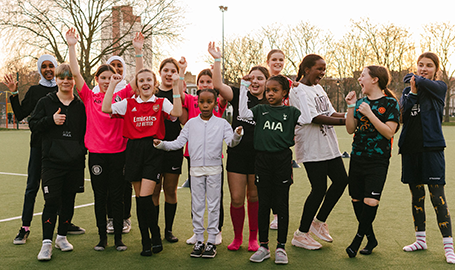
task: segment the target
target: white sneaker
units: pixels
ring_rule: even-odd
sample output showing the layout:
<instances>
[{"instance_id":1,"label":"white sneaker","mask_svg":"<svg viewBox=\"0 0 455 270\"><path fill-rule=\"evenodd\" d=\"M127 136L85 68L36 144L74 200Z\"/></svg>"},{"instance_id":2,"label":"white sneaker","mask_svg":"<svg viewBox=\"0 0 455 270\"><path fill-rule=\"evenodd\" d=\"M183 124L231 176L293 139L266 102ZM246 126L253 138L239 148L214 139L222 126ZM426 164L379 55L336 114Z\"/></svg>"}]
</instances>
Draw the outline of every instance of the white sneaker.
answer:
<instances>
[{"instance_id":1,"label":"white sneaker","mask_svg":"<svg viewBox=\"0 0 455 270\"><path fill-rule=\"evenodd\" d=\"M294 236L291 242L293 246L301 247L306 249L313 250L319 249L323 246L321 244L313 239L309 233L304 233L297 230L294 234Z\"/></svg>"},{"instance_id":2,"label":"white sneaker","mask_svg":"<svg viewBox=\"0 0 455 270\"><path fill-rule=\"evenodd\" d=\"M250 261L254 262L258 262L258 263L263 261L266 259L270 258L270 251L267 249L263 247L259 247L259 249L250 257Z\"/></svg>"},{"instance_id":3,"label":"white sneaker","mask_svg":"<svg viewBox=\"0 0 455 270\"><path fill-rule=\"evenodd\" d=\"M128 219L124 219L123 222L123 226L122 233L124 233L125 234L130 232L131 228L131 221L128 217Z\"/></svg>"},{"instance_id":4,"label":"white sneaker","mask_svg":"<svg viewBox=\"0 0 455 270\"><path fill-rule=\"evenodd\" d=\"M277 215L274 215L274 218L270 224L270 229L277 230L278 228L278 224Z\"/></svg>"},{"instance_id":5,"label":"white sneaker","mask_svg":"<svg viewBox=\"0 0 455 270\"><path fill-rule=\"evenodd\" d=\"M186 243L189 245L193 245L197 243L197 238L195 234L193 234L190 238L186 240Z\"/></svg>"},{"instance_id":6,"label":"white sneaker","mask_svg":"<svg viewBox=\"0 0 455 270\"><path fill-rule=\"evenodd\" d=\"M285 250L281 248L277 248L275 252L275 264L288 264L288 259L287 254Z\"/></svg>"},{"instance_id":7,"label":"white sneaker","mask_svg":"<svg viewBox=\"0 0 455 270\"><path fill-rule=\"evenodd\" d=\"M330 236L327 223L314 220L313 219L310 229L310 231L319 238L324 241L329 242L333 242L333 238Z\"/></svg>"},{"instance_id":8,"label":"white sneaker","mask_svg":"<svg viewBox=\"0 0 455 270\"><path fill-rule=\"evenodd\" d=\"M46 261L51 260L52 252L52 242L48 242L50 243L43 243L42 247L37 257L38 260L42 261Z\"/></svg>"},{"instance_id":9,"label":"white sneaker","mask_svg":"<svg viewBox=\"0 0 455 270\"><path fill-rule=\"evenodd\" d=\"M216 245L220 245L222 242L222 233L221 231L216 235L215 244Z\"/></svg>"},{"instance_id":10,"label":"white sneaker","mask_svg":"<svg viewBox=\"0 0 455 270\"><path fill-rule=\"evenodd\" d=\"M106 228L106 232L109 234L113 234L114 232L113 218L108 218Z\"/></svg>"},{"instance_id":11,"label":"white sneaker","mask_svg":"<svg viewBox=\"0 0 455 270\"><path fill-rule=\"evenodd\" d=\"M58 250L59 249L64 252L68 251L72 251L73 249L72 243L71 245L66 238L66 237L58 239L58 236L55 242L55 246Z\"/></svg>"}]
</instances>

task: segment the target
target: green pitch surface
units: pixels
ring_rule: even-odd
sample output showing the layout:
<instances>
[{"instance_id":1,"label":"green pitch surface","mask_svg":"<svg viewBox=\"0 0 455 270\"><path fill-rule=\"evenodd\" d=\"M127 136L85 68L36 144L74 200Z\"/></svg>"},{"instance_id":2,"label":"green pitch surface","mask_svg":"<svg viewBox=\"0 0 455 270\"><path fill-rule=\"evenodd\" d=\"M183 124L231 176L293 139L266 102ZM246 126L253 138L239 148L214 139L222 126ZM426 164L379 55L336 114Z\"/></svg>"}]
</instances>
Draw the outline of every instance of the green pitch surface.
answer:
<instances>
[{"instance_id":1,"label":"green pitch surface","mask_svg":"<svg viewBox=\"0 0 455 270\"><path fill-rule=\"evenodd\" d=\"M109 236L109 245L105 251L99 252L92 249L98 242L93 205L93 195L89 180L85 186L86 192L76 196L76 207L73 222L86 229L86 235L68 235L69 240L74 246L74 252L62 252L54 248L52 260L48 262L39 262L36 258L41 246L41 213L44 203L41 190L37 197L34 217L31 228L31 234L25 245L13 245L13 240L21 225L20 218L25 187L29 150L29 131L19 131L0 131L1 150L0 159L0 252L0 269L273 269L277 268L300 269L455 269L455 265L448 265L445 261L442 239L438 229L434 211L427 195L426 201L428 250L409 253L402 251L402 247L415 241L411 210L411 197L407 186L400 183L401 164L400 157L397 153L398 135L395 139L394 150L387 181L374 226L379 245L370 256L358 254L356 258L350 260L345 251L356 233L357 226L347 189L327 220L331 234L334 239L333 243L326 243L316 238L323 246L321 250L311 251L295 247L290 244L294 231L298 228L304 202L310 190L305 168L294 169L294 183L291 188L290 201L290 224L286 249L289 259L288 266L278 266L274 264L274 253L276 241L276 231L270 232L272 258L261 263L251 263L248 258L253 254L247 251L248 227L246 219L244 230L244 243L238 252L227 251L227 245L233 240L233 233L229 210L230 201L228 185L225 180L224 191L225 220L223 230L223 243L217 247L217 256L213 259L190 258L191 247L184 242L192 235L192 227L190 215L190 197L189 188L178 189L178 206L173 233L179 238L179 242L171 244L163 241L164 249L161 253L148 257L140 257L141 246L139 230L137 224L134 198L132 209L132 231L124 236L124 242L129 249L121 253L115 250L113 236ZM454 182L455 168L451 165L455 163L455 127L445 125L444 132L447 143L446 155L447 179L446 194L449 207L455 210L455 186ZM346 133L344 127L336 127L341 151L350 151L352 137ZM160 226L164 230L164 199L162 195L161 199ZM184 172L180 179L180 185L186 180L186 162L183 163ZM348 169L349 159L343 159Z\"/></svg>"}]
</instances>

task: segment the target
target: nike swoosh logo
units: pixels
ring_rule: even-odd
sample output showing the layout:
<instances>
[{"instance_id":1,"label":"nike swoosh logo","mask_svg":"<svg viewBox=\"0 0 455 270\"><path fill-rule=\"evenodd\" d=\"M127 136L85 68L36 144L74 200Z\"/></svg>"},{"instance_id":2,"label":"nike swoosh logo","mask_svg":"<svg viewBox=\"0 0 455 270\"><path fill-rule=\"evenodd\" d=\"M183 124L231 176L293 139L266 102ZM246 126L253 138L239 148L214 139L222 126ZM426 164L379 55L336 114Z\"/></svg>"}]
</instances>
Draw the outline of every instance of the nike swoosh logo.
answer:
<instances>
[{"instance_id":1,"label":"nike swoosh logo","mask_svg":"<svg viewBox=\"0 0 455 270\"><path fill-rule=\"evenodd\" d=\"M372 192L371 195L376 196L381 194L379 193Z\"/></svg>"},{"instance_id":2,"label":"nike swoosh logo","mask_svg":"<svg viewBox=\"0 0 455 270\"><path fill-rule=\"evenodd\" d=\"M177 170L181 167L174 167L170 168L173 170Z\"/></svg>"},{"instance_id":3,"label":"nike swoosh logo","mask_svg":"<svg viewBox=\"0 0 455 270\"><path fill-rule=\"evenodd\" d=\"M283 183L286 183L290 180L284 180Z\"/></svg>"},{"instance_id":4,"label":"nike swoosh logo","mask_svg":"<svg viewBox=\"0 0 455 270\"><path fill-rule=\"evenodd\" d=\"M262 115L268 114L270 112L263 112Z\"/></svg>"}]
</instances>

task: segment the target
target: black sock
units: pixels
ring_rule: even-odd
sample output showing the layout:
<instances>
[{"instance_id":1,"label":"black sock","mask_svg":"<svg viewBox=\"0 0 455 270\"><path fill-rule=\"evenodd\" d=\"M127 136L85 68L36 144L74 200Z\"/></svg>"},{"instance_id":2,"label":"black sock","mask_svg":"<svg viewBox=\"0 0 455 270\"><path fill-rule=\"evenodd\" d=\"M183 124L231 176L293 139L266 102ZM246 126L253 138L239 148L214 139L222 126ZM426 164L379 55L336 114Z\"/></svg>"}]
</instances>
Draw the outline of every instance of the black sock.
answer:
<instances>
[{"instance_id":1,"label":"black sock","mask_svg":"<svg viewBox=\"0 0 455 270\"><path fill-rule=\"evenodd\" d=\"M142 246L143 246L143 251L150 250L150 254L151 252L151 240L148 227L147 224L145 205L146 201L143 197L136 197L137 216L139 228L140 229Z\"/></svg>"},{"instance_id":2,"label":"black sock","mask_svg":"<svg viewBox=\"0 0 455 270\"><path fill-rule=\"evenodd\" d=\"M156 217L157 221L159 221L159 215L160 205L158 204L159 205L155 205L155 209Z\"/></svg>"},{"instance_id":3,"label":"black sock","mask_svg":"<svg viewBox=\"0 0 455 270\"><path fill-rule=\"evenodd\" d=\"M268 243L260 243L260 246L268 250L268 248L269 250Z\"/></svg>"},{"instance_id":4,"label":"black sock","mask_svg":"<svg viewBox=\"0 0 455 270\"><path fill-rule=\"evenodd\" d=\"M352 201L352 203L355 215L358 221L359 223L360 221L363 209L364 203L361 201Z\"/></svg>"},{"instance_id":5,"label":"black sock","mask_svg":"<svg viewBox=\"0 0 455 270\"><path fill-rule=\"evenodd\" d=\"M285 249L285 244L283 243L277 243L276 249L281 248L281 249Z\"/></svg>"},{"instance_id":6,"label":"black sock","mask_svg":"<svg viewBox=\"0 0 455 270\"><path fill-rule=\"evenodd\" d=\"M174 220L177 206L177 203L173 204L165 202L165 231L172 231L173 225Z\"/></svg>"}]
</instances>

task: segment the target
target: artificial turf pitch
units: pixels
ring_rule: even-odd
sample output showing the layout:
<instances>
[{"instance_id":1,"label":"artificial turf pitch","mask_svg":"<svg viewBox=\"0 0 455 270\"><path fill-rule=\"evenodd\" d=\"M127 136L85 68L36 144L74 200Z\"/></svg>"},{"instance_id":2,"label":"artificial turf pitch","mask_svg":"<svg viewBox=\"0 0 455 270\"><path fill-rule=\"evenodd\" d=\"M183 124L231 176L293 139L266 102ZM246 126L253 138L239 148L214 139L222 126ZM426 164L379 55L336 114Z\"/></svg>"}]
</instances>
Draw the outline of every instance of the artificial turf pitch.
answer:
<instances>
[{"instance_id":1,"label":"artificial turf pitch","mask_svg":"<svg viewBox=\"0 0 455 270\"><path fill-rule=\"evenodd\" d=\"M217 247L217 255L214 259L192 258L188 256L193 248L184 242L192 235L190 194L188 188L178 189L178 207L173 231L180 241L172 244L163 240L164 250L150 257L140 257L141 246L135 211L135 199L132 208L132 230L122 238L129 249L121 253L115 250L113 236L109 236L109 246L101 252L92 249L98 242L93 205L93 195L89 180L85 184L85 192L76 196L76 205L81 207L75 210L73 222L86 229L86 235L68 235L69 242L75 246L73 252L62 252L54 248L52 260L48 262L40 262L36 258L41 246L41 215L35 216L32 222L31 234L25 245L13 245L13 240L21 225L20 219L4 220L21 216L26 179L30 134L28 130L14 131L0 131L0 261L0 269L247 269L268 269L282 267L292 269L455 269L455 265L449 265L445 261L442 239L437 224L434 212L428 195L426 201L428 250L409 253L402 251L402 247L415 241L411 209L411 197L407 186L400 182L401 166L401 158L397 153L398 135L396 136L386 184L374 225L375 231L379 244L372 255L366 256L359 254L353 259L348 258L345 250L355 235L357 223L352 208L347 189L327 220L331 234L334 239L333 243L326 243L316 238L323 246L321 250L311 251L295 247L290 244L294 230L298 228L304 202L310 190L305 168L294 169L294 183L291 187L290 196L290 224L286 249L289 259L288 266L279 266L274 264L274 253L276 242L276 231L270 231L271 258L261 263L253 263L248 260L252 253L247 251L248 231L247 219L244 228L244 242L239 251L228 251L227 246L233 240L233 232L229 212L230 199L227 180L224 185L224 198L225 220L223 230L223 243ZM449 209L455 209L455 169L452 165L455 160L455 127L447 126L443 128L446 139L446 193ZM343 127L336 127L341 152L350 151L352 140ZM35 213L41 213L44 203L40 190L35 206ZM164 230L164 197L161 195L160 227ZM180 179L180 185L186 180L186 161L183 162L184 171ZM349 164L349 159L344 159L346 170ZM90 177L86 168L86 179Z\"/></svg>"}]
</instances>

